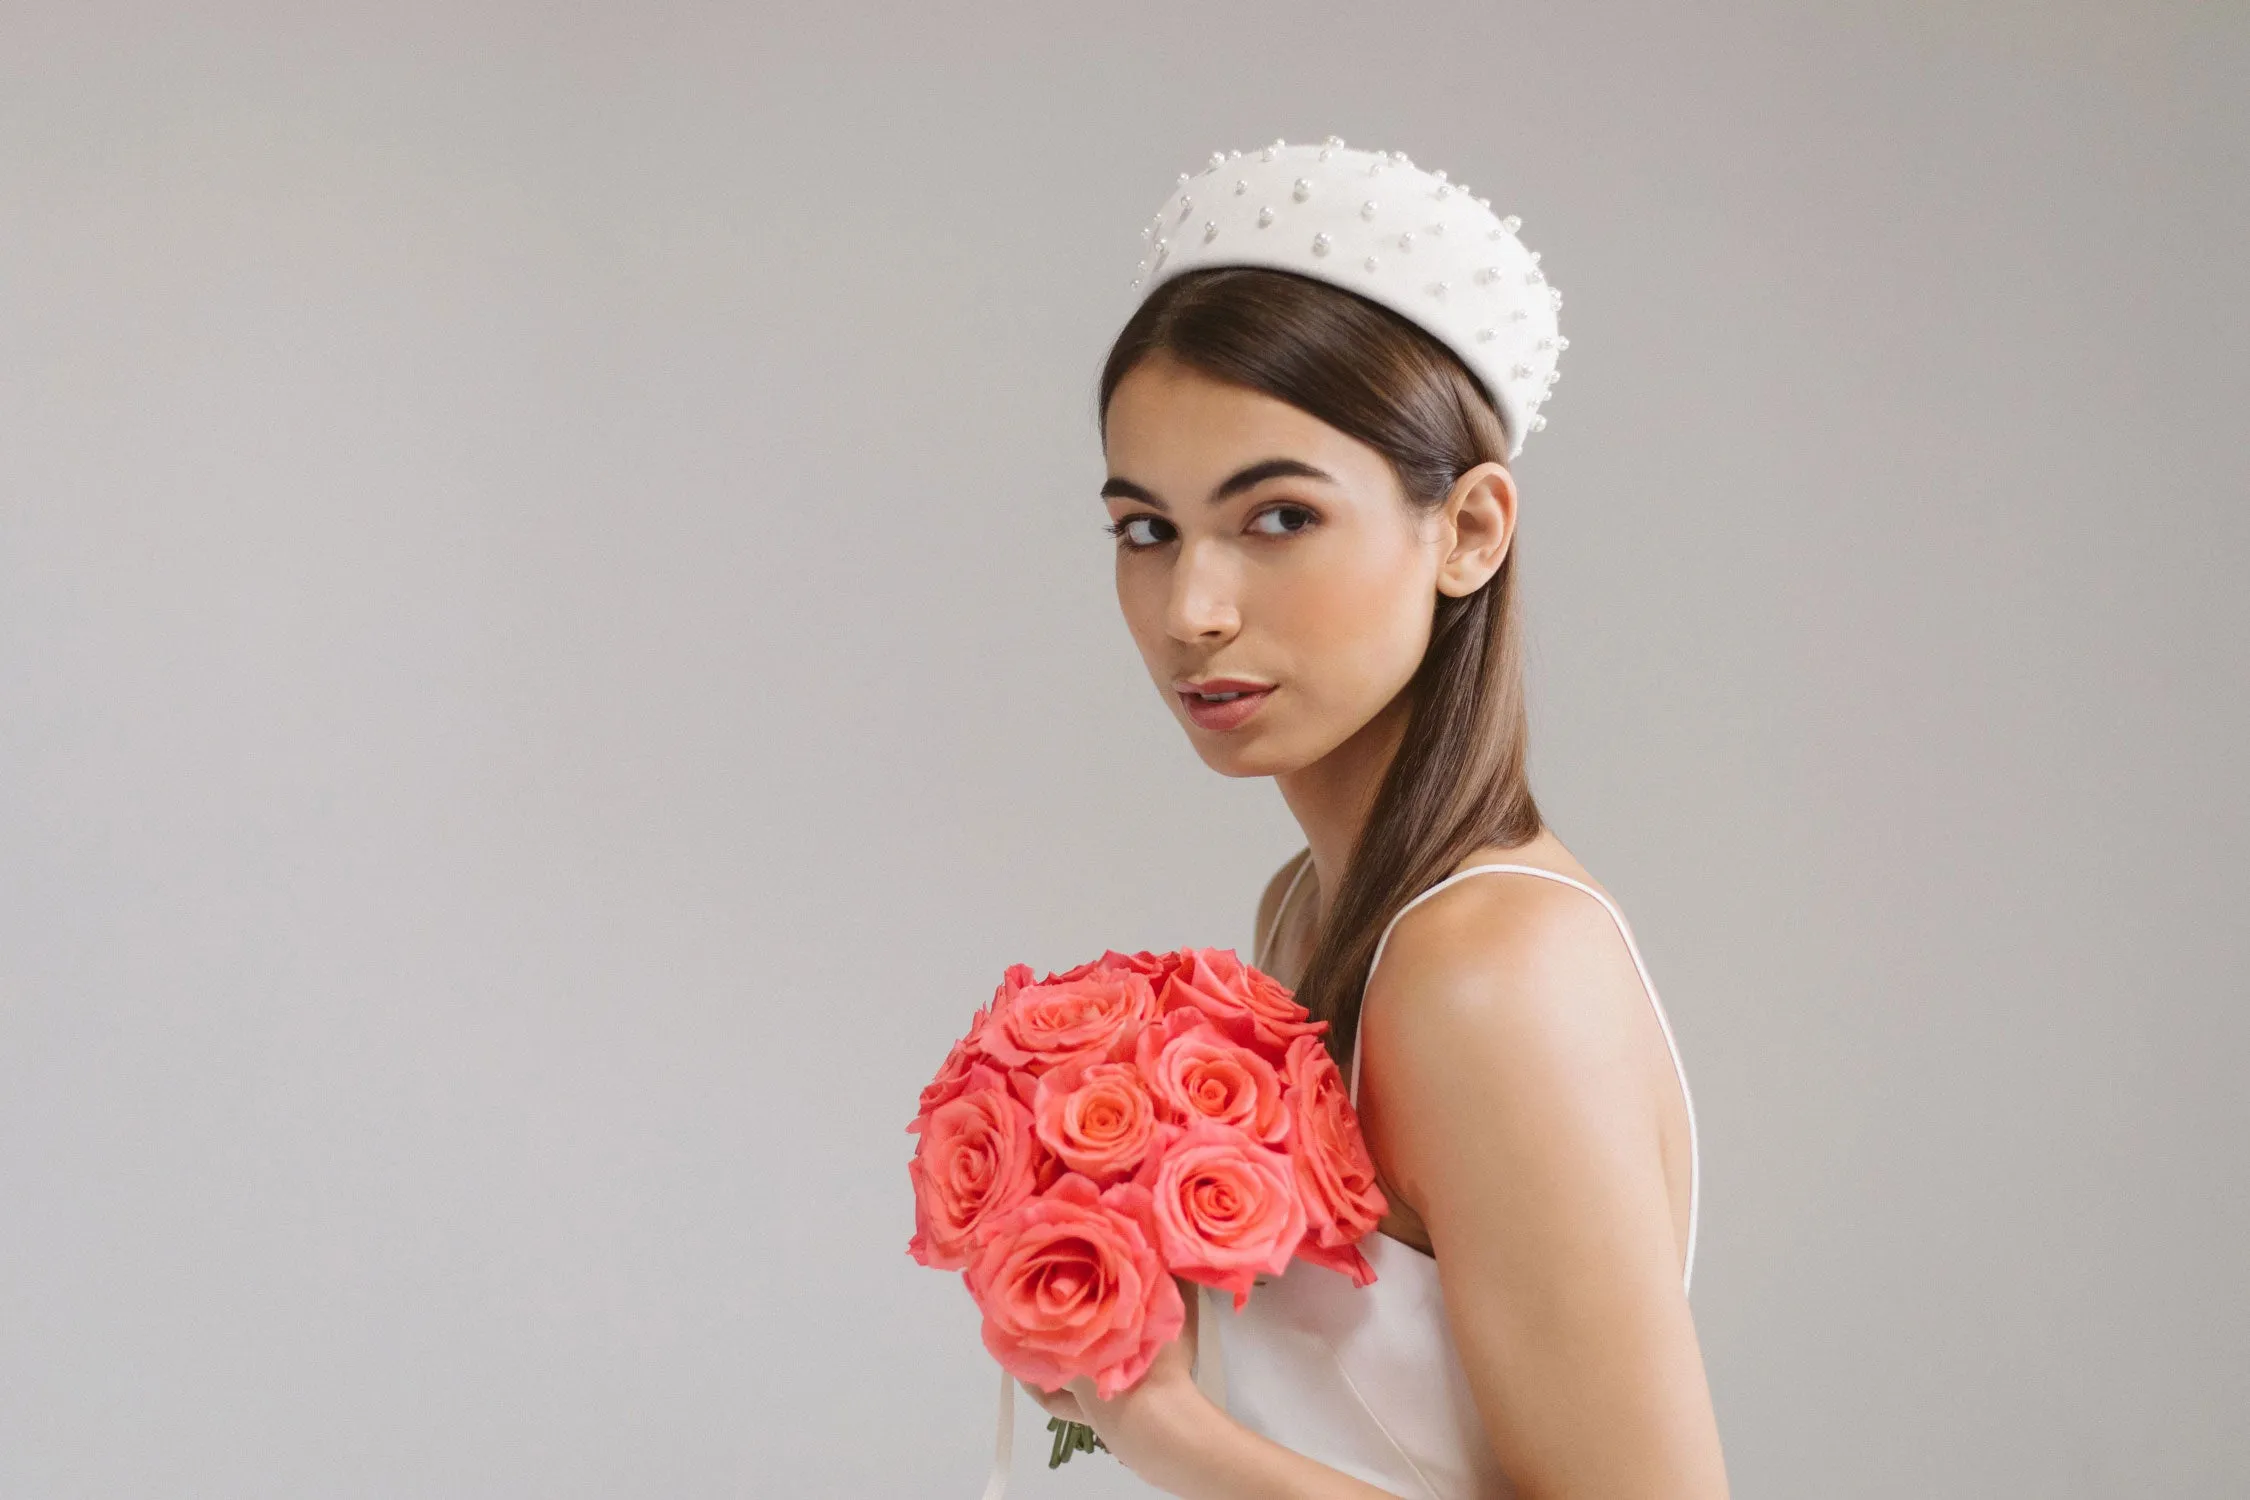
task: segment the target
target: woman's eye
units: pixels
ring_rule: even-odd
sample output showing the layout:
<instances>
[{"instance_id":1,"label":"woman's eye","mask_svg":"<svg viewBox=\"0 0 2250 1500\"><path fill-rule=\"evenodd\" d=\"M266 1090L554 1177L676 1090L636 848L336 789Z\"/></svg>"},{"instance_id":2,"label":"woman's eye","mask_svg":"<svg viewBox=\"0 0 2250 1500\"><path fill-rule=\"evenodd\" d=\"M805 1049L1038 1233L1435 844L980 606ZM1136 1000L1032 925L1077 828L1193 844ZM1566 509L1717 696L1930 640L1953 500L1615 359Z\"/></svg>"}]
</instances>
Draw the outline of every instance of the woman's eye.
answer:
<instances>
[{"instance_id":1,"label":"woman's eye","mask_svg":"<svg viewBox=\"0 0 2250 1500\"><path fill-rule=\"evenodd\" d=\"M1169 539L1170 525L1163 517L1145 514L1137 514L1122 518L1106 527L1110 534L1129 547L1138 548L1154 546Z\"/></svg>"},{"instance_id":2,"label":"woman's eye","mask_svg":"<svg viewBox=\"0 0 2250 1500\"><path fill-rule=\"evenodd\" d=\"M1269 535L1284 535L1293 534L1309 527L1315 520L1313 513L1305 507L1294 505L1280 505L1262 512L1252 522L1253 529Z\"/></svg>"}]
</instances>

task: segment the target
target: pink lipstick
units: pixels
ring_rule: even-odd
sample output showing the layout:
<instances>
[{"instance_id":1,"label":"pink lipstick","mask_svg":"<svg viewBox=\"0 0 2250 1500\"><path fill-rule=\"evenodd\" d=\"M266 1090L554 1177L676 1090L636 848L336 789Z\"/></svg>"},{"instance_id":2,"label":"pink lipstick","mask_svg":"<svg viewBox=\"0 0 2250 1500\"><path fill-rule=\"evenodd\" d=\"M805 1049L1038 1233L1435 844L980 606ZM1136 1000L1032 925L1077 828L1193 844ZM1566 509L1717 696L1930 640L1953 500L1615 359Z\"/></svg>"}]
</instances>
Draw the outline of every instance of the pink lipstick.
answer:
<instances>
[{"instance_id":1,"label":"pink lipstick","mask_svg":"<svg viewBox=\"0 0 2250 1500\"><path fill-rule=\"evenodd\" d=\"M1238 728L1251 719L1274 690L1274 684L1245 679L1215 678L1196 682L1176 680L1174 686L1191 721L1201 728L1217 731L1226 731Z\"/></svg>"}]
</instances>

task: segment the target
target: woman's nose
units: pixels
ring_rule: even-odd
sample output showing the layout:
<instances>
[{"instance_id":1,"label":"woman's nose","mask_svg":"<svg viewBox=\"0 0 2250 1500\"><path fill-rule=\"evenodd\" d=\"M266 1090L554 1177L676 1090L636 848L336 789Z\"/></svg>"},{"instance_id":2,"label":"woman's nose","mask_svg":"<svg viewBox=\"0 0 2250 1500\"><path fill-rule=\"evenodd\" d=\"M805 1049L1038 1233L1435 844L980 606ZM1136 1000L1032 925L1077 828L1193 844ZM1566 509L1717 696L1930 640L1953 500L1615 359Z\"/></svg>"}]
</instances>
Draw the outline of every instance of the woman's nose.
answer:
<instances>
[{"instance_id":1,"label":"woman's nose","mask_svg":"<svg viewBox=\"0 0 2250 1500\"><path fill-rule=\"evenodd\" d=\"M1234 563L1225 548L1201 541L1183 544L1175 565L1167 609L1167 630L1178 640L1191 643L1221 640L1232 636L1241 626L1236 600L1237 586Z\"/></svg>"}]
</instances>

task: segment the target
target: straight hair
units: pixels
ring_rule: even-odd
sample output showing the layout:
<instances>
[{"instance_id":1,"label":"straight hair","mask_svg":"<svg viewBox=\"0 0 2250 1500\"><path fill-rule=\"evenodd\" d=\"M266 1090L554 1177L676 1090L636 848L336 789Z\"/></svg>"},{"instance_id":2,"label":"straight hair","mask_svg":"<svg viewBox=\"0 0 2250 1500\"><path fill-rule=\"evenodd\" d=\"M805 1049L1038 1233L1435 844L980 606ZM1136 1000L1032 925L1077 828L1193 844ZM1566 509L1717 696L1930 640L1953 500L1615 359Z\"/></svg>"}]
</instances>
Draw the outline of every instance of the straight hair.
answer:
<instances>
[{"instance_id":1,"label":"straight hair","mask_svg":"<svg viewBox=\"0 0 2250 1500\"><path fill-rule=\"evenodd\" d=\"M1510 434L1484 386L1448 348L1414 323L1369 299L1310 277L1258 267L1217 267L1182 273L1156 286L1120 331L1100 373L1098 412L1103 424L1119 382L1142 361L1160 353L1215 379L1259 391L1307 413L1384 454L1411 507L1424 516L1439 507L1461 474L1485 461L1506 464ZM1537 836L1545 826L1529 789L1522 633L1514 584L1520 537L1490 580L1468 596L1436 595L1429 644L1405 690L1411 705L1404 735L1353 848L1296 994L1314 1017L1331 1023L1323 1040L1348 1077L1363 993L1380 933L1403 907L1481 846L1515 847Z\"/></svg>"}]
</instances>

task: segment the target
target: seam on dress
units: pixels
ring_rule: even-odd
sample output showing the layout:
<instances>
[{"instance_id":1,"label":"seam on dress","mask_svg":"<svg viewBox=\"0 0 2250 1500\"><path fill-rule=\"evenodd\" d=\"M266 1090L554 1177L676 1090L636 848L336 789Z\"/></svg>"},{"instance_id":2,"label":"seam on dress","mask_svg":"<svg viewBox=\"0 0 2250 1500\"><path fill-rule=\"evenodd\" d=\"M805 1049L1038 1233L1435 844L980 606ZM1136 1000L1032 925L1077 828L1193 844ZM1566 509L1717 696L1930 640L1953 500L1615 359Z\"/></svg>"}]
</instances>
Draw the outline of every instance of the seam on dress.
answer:
<instances>
[{"instance_id":1,"label":"seam on dress","mask_svg":"<svg viewBox=\"0 0 2250 1500\"><path fill-rule=\"evenodd\" d=\"M1372 1422L1413 1474L1431 1500L1443 1500L1421 1469L1375 1413L1360 1391L1333 1345L1323 1338L1321 1343L1349 1390Z\"/></svg>"}]
</instances>

